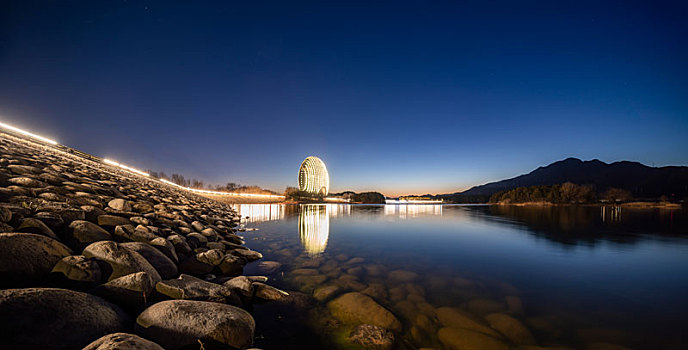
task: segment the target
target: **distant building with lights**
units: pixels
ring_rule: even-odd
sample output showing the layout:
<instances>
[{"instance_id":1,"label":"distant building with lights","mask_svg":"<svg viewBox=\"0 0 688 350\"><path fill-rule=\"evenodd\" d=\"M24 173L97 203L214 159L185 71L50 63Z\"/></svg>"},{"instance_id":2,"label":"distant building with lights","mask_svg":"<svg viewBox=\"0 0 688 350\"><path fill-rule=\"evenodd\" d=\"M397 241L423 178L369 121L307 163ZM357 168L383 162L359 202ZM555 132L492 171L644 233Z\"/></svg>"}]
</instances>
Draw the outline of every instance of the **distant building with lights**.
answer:
<instances>
[{"instance_id":1,"label":"distant building with lights","mask_svg":"<svg viewBox=\"0 0 688 350\"><path fill-rule=\"evenodd\" d=\"M305 159L302 163L299 170L298 177L299 191L305 192L314 195L319 195L326 196L329 191L329 175L326 167L323 161L317 157L311 156Z\"/></svg>"}]
</instances>

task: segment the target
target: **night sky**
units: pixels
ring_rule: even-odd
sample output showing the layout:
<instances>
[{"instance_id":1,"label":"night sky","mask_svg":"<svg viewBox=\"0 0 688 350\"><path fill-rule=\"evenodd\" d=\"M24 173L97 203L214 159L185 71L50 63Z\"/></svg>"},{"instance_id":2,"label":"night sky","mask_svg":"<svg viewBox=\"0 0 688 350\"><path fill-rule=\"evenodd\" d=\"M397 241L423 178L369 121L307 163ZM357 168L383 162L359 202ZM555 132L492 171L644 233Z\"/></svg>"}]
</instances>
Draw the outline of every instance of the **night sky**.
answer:
<instances>
[{"instance_id":1,"label":"night sky","mask_svg":"<svg viewBox=\"0 0 688 350\"><path fill-rule=\"evenodd\" d=\"M633 160L652 165L688 165L688 2L640 1L394 1L390 2L270 1L172 2L132 1L0 1L0 121L27 129L90 153L140 168L176 172L208 182L254 184L277 190L296 183L299 164L308 155L320 156L328 166L333 190L378 190L388 195L455 192L475 185L518 175L565 157L610 161Z\"/></svg>"}]
</instances>

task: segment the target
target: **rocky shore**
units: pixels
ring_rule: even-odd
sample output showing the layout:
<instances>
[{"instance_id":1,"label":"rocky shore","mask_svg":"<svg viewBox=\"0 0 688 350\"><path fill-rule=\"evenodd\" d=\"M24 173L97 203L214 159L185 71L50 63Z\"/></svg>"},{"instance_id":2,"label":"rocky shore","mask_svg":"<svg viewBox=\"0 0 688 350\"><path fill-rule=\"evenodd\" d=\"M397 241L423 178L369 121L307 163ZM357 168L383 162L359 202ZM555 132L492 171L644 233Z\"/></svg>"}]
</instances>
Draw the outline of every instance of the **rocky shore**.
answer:
<instances>
[{"instance_id":1,"label":"rocky shore","mask_svg":"<svg viewBox=\"0 0 688 350\"><path fill-rule=\"evenodd\" d=\"M248 348L252 346L256 324L250 312L253 304L282 299L288 294L265 284L267 277L243 275L244 266L263 257L261 253L245 248L243 237L238 234L239 217L228 205L192 194L131 173L10 135L0 134L0 326L2 330L0 349L179 349Z\"/></svg>"}]
</instances>

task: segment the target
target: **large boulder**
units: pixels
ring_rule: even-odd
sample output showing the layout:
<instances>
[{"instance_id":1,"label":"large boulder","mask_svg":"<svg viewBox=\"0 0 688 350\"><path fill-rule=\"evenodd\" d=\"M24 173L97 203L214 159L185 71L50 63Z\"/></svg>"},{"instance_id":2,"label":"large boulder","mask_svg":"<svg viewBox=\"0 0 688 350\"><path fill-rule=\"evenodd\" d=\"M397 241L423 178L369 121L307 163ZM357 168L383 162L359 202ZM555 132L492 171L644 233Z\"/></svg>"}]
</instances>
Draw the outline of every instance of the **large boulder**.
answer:
<instances>
[{"instance_id":1,"label":"large boulder","mask_svg":"<svg viewBox=\"0 0 688 350\"><path fill-rule=\"evenodd\" d=\"M136 320L136 332L146 338L154 341L169 350L179 349L183 347L198 344L198 340L209 345L221 344L236 348L245 349L252 345L255 328L255 321L249 313L237 307L219 303L185 300L170 300L155 304L143 311Z\"/></svg>"},{"instance_id":2,"label":"large boulder","mask_svg":"<svg viewBox=\"0 0 688 350\"><path fill-rule=\"evenodd\" d=\"M329 302L327 305L333 316L342 321L347 323L362 324L369 324L397 331L401 331L401 324L397 318L388 310L381 306L371 298L364 294L356 292L351 292L343 295Z\"/></svg>"},{"instance_id":3,"label":"large boulder","mask_svg":"<svg viewBox=\"0 0 688 350\"><path fill-rule=\"evenodd\" d=\"M57 241L48 237L40 235L27 233L0 233L0 287L17 287L34 285L43 282L52 269L62 258L72 255L72 251L68 247Z\"/></svg>"},{"instance_id":4,"label":"large boulder","mask_svg":"<svg viewBox=\"0 0 688 350\"><path fill-rule=\"evenodd\" d=\"M112 333L104 336L87 345L83 350L165 350L157 344L133 334L123 333Z\"/></svg>"},{"instance_id":5,"label":"large boulder","mask_svg":"<svg viewBox=\"0 0 688 350\"><path fill-rule=\"evenodd\" d=\"M162 279L169 279L175 277L177 274L177 265L169 258L159 250L147 243L135 242L120 243L121 246L134 251L138 253L146 259L158 272Z\"/></svg>"},{"instance_id":6,"label":"large boulder","mask_svg":"<svg viewBox=\"0 0 688 350\"><path fill-rule=\"evenodd\" d=\"M0 325L3 335L0 339L0 349L80 349L99 337L111 333L127 331L131 326L131 320L120 308L96 296L84 293L68 290L51 288L30 288L26 289L16 289L0 290Z\"/></svg>"},{"instance_id":7,"label":"large boulder","mask_svg":"<svg viewBox=\"0 0 688 350\"><path fill-rule=\"evenodd\" d=\"M54 239L59 239L51 229L42 221L38 219L34 218L25 218L18 227L16 231L21 232L30 233L42 235Z\"/></svg>"},{"instance_id":8,"label":"large boulder","mask_svg":"<svg viewBox=\"0 0 688 350\"><path fill-rule=\"evenodd\" d=\"M122 247L118 243L111 241L100 241L91 244L84 249L83 255L87 257L92 257L105 262L113 270L108 279L110 280L138 272L147 272L152 279L156 283L162 279L157 271L145 258L135 251Z\"/></svg>"}]
</instances>

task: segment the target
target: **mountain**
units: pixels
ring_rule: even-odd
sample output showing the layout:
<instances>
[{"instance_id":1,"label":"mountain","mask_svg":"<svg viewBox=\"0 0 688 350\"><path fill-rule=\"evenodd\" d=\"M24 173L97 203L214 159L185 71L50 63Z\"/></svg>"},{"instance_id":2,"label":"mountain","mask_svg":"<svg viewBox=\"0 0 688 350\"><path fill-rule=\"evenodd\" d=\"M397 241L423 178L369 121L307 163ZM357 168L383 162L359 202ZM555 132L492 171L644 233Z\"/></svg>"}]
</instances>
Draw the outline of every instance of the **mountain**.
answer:
<instances>
[{"instance_id":1,"label":"mountain","mask_svg":"<svg viewBox=\"0 0 688 350\"><path fill-rule=\"evenodd\" d=\"M598 193L610 188L618 188L630 191L635 198L655 199L663 195L673 198L682 199L688 197L688 166L678 166L650 167L637 162L623 161L608 164L597 159L585 161L575 158L568 158L536 169L527 174L504 180L473 187L465 191L452 194L441 195L438 197L488 197L497 192L514 188L541 185L552 185L570 182L581 185L594 185Z\"/></svg>"}]
</instances>

